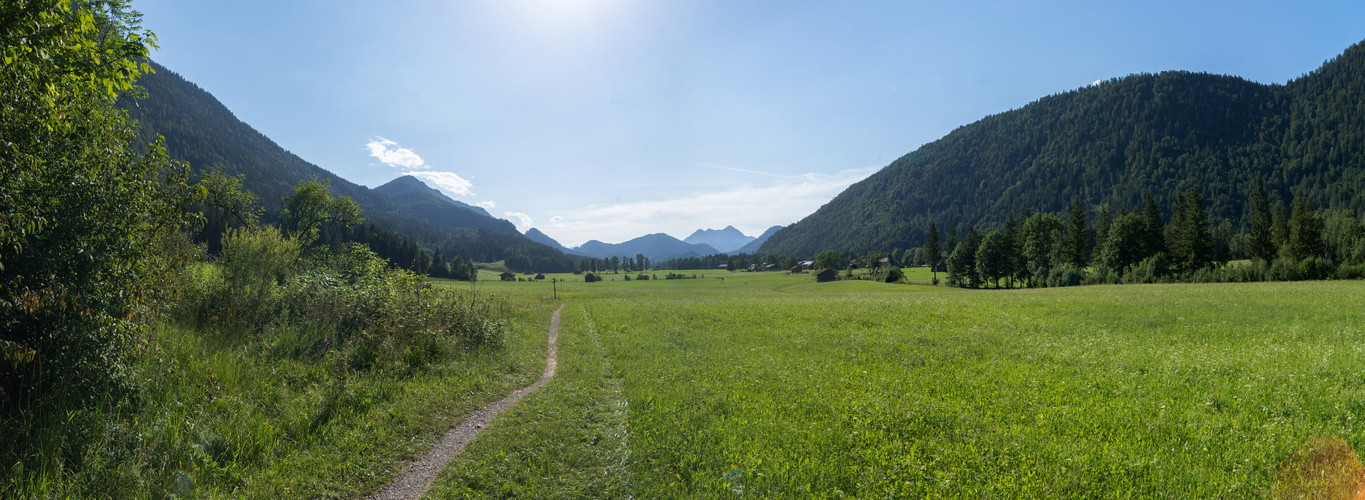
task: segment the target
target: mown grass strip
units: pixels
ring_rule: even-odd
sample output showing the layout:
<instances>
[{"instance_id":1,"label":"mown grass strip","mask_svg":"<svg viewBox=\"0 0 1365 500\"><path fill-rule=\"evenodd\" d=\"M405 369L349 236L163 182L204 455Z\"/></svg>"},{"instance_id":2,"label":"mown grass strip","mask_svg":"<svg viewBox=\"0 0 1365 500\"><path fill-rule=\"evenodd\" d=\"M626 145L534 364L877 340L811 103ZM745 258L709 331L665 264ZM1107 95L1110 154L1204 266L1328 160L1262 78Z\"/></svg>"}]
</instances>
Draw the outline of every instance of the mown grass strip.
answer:
<instances>
[{"instance_id":1,"label":"mown grass strip","mask_svg":"<svg viewBox=\"0 0 1365 500\"><path fill-rule=\"evenodd\" d=\"M428 493L428 498L617 498L627 496L631 488L625 402L620 384L600 343L595 326L581 306L570 306L560 318L560 369L554 380L510 410L486 429L485 433L449 464Z\"/></svg>"}]
</instances>

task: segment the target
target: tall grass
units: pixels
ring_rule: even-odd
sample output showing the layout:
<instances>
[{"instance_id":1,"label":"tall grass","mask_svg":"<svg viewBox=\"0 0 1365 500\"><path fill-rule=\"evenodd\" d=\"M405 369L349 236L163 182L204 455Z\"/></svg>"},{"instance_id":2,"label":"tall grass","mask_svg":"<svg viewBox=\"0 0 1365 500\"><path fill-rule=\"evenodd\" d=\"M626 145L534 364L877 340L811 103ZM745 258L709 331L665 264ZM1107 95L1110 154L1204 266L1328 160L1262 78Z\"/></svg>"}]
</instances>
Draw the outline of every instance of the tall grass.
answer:
<instances>
[{"instance_id":1,"label":"tall grass","mask_svg":"<svg viewBox=\"0 0 1365 500\"><path fill-rule=\"evenodd\" d=\"M184 291L169 320L154 330L131 374L139 393L112 413L51 416L69 420L36 427L66 430L47 438L50 453L79 449L82 453L36 468L7 464L0 478L0 497L161 497L176 496L354 497L374 489L395 475L403 460L416 457L431 440L467 413L535 379L543 359L545 307L525 301L432 288L423 278L388 267L364 247L352 247L343 252L309 257L302 266L267 267L257 254L192 265L178 285ZM292 252L286 240L268 232L236 235L237 240L254 238L251 252ZM536 328L521 326L534 316Z\"/></svg>"}]
</instances>

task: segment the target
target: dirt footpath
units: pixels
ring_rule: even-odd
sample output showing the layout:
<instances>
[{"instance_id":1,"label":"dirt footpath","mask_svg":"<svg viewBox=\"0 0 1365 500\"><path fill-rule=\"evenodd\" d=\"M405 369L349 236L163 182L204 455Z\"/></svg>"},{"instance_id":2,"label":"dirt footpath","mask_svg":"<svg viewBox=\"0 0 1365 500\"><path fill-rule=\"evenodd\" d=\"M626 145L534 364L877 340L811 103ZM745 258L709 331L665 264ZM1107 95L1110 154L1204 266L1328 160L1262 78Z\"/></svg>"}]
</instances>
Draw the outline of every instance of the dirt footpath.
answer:
<instances>
[{"instance_id":1,"label":"dirt footpath","mask_svg":"<svg viewBox=\"0 0 1365 500\"><path fill-rule=\"evenodd\" d=\"M454 456L458 455L483 429L488 423L527 395L552 379L557 367L557 337L560 313L565 306L561 305L552 316L548 334L547 362L542 376L534 383L516 391L502 400L474 412L462 423L453 428L434 445L428 453L412 464L383 491L367 498L375 500L419 499L427 490L440 472Z\"/></svg>"}]
</instances>

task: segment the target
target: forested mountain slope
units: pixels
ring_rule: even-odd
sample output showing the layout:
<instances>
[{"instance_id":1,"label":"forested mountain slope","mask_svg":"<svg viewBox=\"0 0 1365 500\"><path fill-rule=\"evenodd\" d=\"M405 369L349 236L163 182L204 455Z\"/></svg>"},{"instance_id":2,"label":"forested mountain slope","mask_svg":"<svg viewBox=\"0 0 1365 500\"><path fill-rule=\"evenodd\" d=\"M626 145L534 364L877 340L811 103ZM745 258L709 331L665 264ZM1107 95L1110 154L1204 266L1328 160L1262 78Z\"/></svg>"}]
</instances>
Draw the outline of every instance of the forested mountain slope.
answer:
<instances>
[{"instance_id":1,"label":"forested mountain slope","mask_svg":"<svg viewBox=\"0 0 1365 500\"><path fill-rule=\"evenodd\" d=\"M316 179L329 181L332 194L350 196L365 212L366 223L411 240L431 253L440 252L446 257L462 256L467 260L524 263L537 266L516 271L572 271L575 260L554 249L525 238L507 221L490 217L481 209L457 203L424 185L398 180L382 187L387 193L357 185L294 155L237 118L212 95L164 67L152 63L156 73L142 76L137 83L147 90L147 97L126 102L123 106L138 123L142 142L149 142L158 134L162 135L171 158L189 163L195 172L219 166L228 175L243 175L243 187L260 197L269 217L279 209L281 200L299 183Z\"/></svg>"},{"instance_id":2,"label":"forested mountain slope","mask_svg":"<svg viewBox=\"0 0 1365 500\"><path fill-rule=\"evenodd\" d=\"M760 248L770 239L772 235L784 227L780 225L775 225L767 229L759 236L744 246L727 253L734 254L757 254Z\"/></svg>"},{"instance_id":3,"label":"forested mountain slope","mask_svg":"<svg viewBox=\"0 0 1365 500\"><path fill-rule=\"evenodd\" d=\"M403 176L373 189L388 198L398 209L424 221L439 226L451 228L484 228L507 234L517 233L515 226L509 221L494 218L482 208L461 203L428 186L420 180L411 176Z\"/></svg>"},{"instance_id":4,"label":"forested mountain slope","mask_svg":"<svg viewBox=\"0 0 1365 500\"><path fill-rule=\"evenodd\" d=\"M1319 207L1360 211L1365 205L1365 64L1365 46L1358 43L1317 70L1283 85L1264 85L1235 77L1183 72L1134 75L1040 99L1019 109L986 117L902 157L874 175L854 185L808 217L774 234L762 248L763 253L812 255L826 249L860 252L920 246L931 223L945 231L974 225L981 229L998 228L1009 215L1029 210L1063 214L1075 195L1088 207L1107 206L1114 211L1138 208L1143 194L1152 194L1165 211L1176 193L1199 188L1212 221L1229 220L1240 226L1246 198L1257 176L1264 176L1272 198L1288 204L1294 189L1304 189Z\"/></svg>"}]
</instances>

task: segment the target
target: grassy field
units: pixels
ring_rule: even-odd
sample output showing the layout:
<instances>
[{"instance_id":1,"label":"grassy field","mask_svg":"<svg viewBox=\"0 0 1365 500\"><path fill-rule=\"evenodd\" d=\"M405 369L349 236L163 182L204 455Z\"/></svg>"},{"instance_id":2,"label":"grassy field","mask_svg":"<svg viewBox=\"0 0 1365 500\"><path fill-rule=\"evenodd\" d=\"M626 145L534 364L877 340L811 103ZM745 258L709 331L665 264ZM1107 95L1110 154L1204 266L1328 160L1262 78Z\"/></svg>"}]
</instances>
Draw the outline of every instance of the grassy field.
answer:
<instances>
[{"instance_id":1,"label":"grassy field","mask_svg":"<svg viewBox=\"0 0 1365 500\"><path fill-rule=\"evenodd\" d=\"M1270 495L1277 468L1294 449L1315 435L1340 436L1357 448L1365 443L1365 358L1360 305L1365 289L1361 282L1317 282L1222 285L1095 286L1065 289L978 291L854 281L818 284L800 275L707 272L704 280L561 282L558 299L566 303L561 376L492 426L440 479L432 497L563 497L710 498L739 495L756 498L919 497L1262 497ZM481 282L484 292L548 300L550 282Z\"/></svg>"},{"instance_id":2,"label":"grassy field","mask_svg":"<svg viewBox=\"0 0 1365 500\"><path fill-rule=\"evenodd\" d=\"M553 304L527 297L501 300L494 316L509 323L502 348L470 351L441 362L402 372L349 370L346 358L337 354L297 357L280 353L291 345L290 334L223 334L195 330L169 322L153 332L157 340L132 375L143 384L137 412L106 420L109 426L87 450L83 467L70 477L37 475L21 469L10 471L13 484L0 481L0 497L86 497L91 495L112 497L279 498L355 498L388 482L410 460L425 452L431 442L470 413L535 380L545 365L545 322Z\"/></svg>"}]
</instances>

